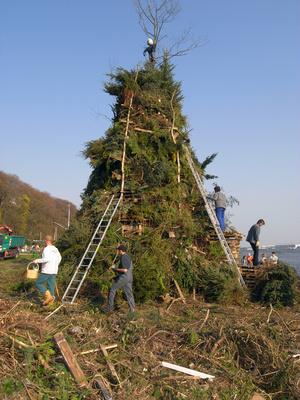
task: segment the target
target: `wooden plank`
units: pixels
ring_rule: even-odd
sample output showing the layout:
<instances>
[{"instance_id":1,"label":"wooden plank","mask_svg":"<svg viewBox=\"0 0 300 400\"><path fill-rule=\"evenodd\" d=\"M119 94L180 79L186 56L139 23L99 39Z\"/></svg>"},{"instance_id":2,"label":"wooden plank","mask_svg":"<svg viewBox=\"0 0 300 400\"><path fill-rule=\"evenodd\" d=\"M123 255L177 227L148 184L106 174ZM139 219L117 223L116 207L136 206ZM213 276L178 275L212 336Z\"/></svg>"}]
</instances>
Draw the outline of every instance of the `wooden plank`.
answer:
<instances>
[{"instance_id":1,"label":"wooden plank","mask_svg":"<svg viewBox=\"0 0 300 400\"><path fill-rule=\"evenodd\" d=\"M103 353L104 357L106 357L106 361L110 370L112 375L116 378L119 384L120 384L120 381L115 369L113 365L109 359L108 358L108 353L105 346L104 345L100 345L102 353Z\"/></svg>"},{"instance_id":2,"label":"wooden plank","mask_svg":"<svg viewBox=\"0 0 300 400\"><path fill-rule=\"evenodd\" d=\"M152 130L148 130L136 127L137 126L134 126L134 130L137 131L148 133L153 133L153 131Z\"/></svg>"},{"instance_id":3,"label":"wooden plank","mask_svg":"<svg viewBox=\"0 0 300 400\"><path fill-rule=\"evenodd\" d=\"M65 339L63 334L64 333L60 332L54 335L54 339L56 343L59 348L65 362L78 386L83 387L87 386L87 382L83 373L76 359L75 358L69 345Z\"/></svg>"}]
</instances>

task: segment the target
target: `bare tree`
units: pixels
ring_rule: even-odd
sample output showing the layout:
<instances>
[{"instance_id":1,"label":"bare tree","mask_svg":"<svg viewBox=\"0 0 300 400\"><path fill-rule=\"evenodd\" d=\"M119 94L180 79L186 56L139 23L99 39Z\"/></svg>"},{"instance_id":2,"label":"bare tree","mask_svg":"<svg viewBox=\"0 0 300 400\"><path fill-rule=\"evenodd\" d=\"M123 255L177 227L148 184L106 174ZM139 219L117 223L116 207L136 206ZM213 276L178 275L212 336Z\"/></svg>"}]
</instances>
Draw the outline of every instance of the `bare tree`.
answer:
<instances>
[{"instance_id":1,"label":"bare tree","mask_svg":"<svg viewBox=\"0 0 300 400\"><path fill-rule=\"evenodd\" d=\"M178 16L182 10L180 0L134 0L134 6L139 17L139 23L142 29L147 36L152 39L156 46L168 35L163 35L166 24L173 22ZM175 39L169 48L165 48L164 52L168 54L169 58L176 56L186 55L189 51L202 46L208 42L207 37L194 39L192 33L192 27L190 26L181 33L179 37Z\"/></svg>"}]
</instances>

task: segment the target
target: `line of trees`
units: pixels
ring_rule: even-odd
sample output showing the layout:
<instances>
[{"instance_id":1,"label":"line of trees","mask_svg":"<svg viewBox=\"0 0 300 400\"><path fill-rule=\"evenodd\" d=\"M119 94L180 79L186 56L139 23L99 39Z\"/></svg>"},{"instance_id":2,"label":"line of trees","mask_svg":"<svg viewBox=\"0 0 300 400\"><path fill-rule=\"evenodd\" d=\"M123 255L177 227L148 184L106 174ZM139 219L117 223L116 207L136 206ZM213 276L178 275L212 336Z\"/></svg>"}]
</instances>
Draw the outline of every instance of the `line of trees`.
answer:
<instances>
[{"instance_id":1,"label":"line of trees","mask_svg":"<svg viewBox=\"0 0 300 400\"><path fill-rule=\"evenodd\" d=\"M48 192L41 192L28 184L21 181L17 176L0 171L0 225L7 225L13 229L13 234L23 235L30 240L36 240L42 238L47 234L54 235L56 222L67 228L68 220L68 209L70 204L70 214L71 218L75 216L76 212L76 206L68 201L52 197ZM58 227L57 231L58 237L64 230Z\"/></svg>"}]
</instances>

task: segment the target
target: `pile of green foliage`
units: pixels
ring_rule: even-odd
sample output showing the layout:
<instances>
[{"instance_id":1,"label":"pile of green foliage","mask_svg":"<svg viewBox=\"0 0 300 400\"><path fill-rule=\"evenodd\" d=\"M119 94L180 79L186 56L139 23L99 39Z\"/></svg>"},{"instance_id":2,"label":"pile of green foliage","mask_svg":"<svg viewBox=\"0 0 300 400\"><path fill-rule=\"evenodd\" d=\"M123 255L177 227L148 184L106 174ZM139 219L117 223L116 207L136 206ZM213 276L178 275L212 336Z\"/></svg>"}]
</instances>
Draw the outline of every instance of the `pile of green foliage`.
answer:
<instances>
[{"instance_id":1,"label":"pile of green foliage","mask_svg":"<svg viewBox=\"0 0 300 400\"><path fill-rule=\"evenodd\" d=\"M283 263L278 263L280 264L274 266L271 270L267 271L263 276L256 288L254 294L257 300L268 305L271 304L278 307L287 306L293 306L296 299L296 286L298 282L297 271L293 268Z\"/></svg>"},{"instance_id":2,"label":"pile of green foliage","mask_svg":"<svg viewBox=\"0 0 300 400\"><path fill-rule=\"evenodd\" d=\"M119 221L113 221L99 250L88 278L98 284L100 275L104 290L109 286L105 272L115 259L117 246L121 243L125 243L134 262L134 286L136 300L142 302L171 291L175 278L183 290L203 292L208 299L215 301L228 299L230 290L238 284L236 275L227 264L208 263L202 254L206 253L208 259L214 249L207 247L206 237L212 227L204 206L203 200L185 157L184 145L189 146L189 139L186 118L182 113L182 102L181 83L174 81L173 68L167 57L157 66L146 64L143 69L128 71L120 68L113 74L109 75L110 80L105 85L105 91L114 98L112 126L107 130L104 137L87 143L82 155L90 161L92 172L82 197L83 202L76 218L60 240L58 245L63 255L64 264L63 279L68 280L84 251L111 196L120 192L122 180L124 184L124 199L118 210ZM206 174L205 169L213 160L217 154L210 155L200 164L193 151L189 149L200 175L208 179L213 177ZM125 223L132 226L143 225L142 234L132 233L122 236L122 226ZM128 193L135 198L135 202L125 199ZM201 251L195 253L193 247ZM127 151L124 158L124 147Z\"/></svg>"}]
</instances>

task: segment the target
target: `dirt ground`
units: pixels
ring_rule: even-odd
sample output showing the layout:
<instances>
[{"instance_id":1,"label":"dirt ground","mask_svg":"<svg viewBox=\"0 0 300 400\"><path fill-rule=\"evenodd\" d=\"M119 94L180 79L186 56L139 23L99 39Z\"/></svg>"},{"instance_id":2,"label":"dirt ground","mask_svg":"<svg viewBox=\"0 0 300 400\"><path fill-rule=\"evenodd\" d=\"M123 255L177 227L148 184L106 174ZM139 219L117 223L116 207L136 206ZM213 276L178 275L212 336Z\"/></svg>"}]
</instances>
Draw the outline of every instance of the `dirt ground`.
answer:
<instances>
[{"instance_id":1,"label":"dirt ground","mask_svg":"<svg viewBox=\"0 0 300 400\"><path fill-rule=\"evenodd\" d=\"M111 399L115 400L148 399L216 399L248 400L273 399L300 399L300 305L279 310L246 301L240 305L209 304L198 298L186 298L184 303L176 294L142 305L137 305L137 312L133 315L128 314L128 306L121 293L116 298L116 309L111 315L105 315L100 312L106 294L93 292L92 288L86 287L76 306L63 305L58 299L49 309L41 308L41 299L33 285L34 281L24 279L28 257L21 257L17 260L6 260L0 263L0 363L0 399ZM69 345L73 362L69 366L54 337L60 332ZM208 375L211 379L204 379L165 367L164 362ZM72 371L76 360L83 379L75 380ZM59 292L63 293L64 289L59 287Z\"/></svg>"}]
</instances>

